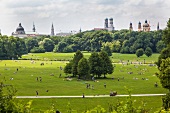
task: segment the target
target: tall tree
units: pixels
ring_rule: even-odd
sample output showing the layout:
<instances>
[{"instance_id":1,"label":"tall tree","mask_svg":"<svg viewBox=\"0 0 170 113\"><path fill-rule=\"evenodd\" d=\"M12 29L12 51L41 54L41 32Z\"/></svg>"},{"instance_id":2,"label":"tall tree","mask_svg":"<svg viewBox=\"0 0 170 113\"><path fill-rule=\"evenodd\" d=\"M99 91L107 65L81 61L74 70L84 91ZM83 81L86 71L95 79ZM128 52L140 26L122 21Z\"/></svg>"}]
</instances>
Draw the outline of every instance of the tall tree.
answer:
<instances>
[{"instance_id":1,"label":"tall tree","mask_svg":"<svg viewBox=\"0 0 170 113\"><path fill-rule=\"evenodd\" d=\"M83 59L83 55L79 49L74 56L73 60L72 71L73 76L79 75L78 74L77 68L78 66L78 62L79 62L82 57Z\"/></svg>"},{"instance_id":2,"label":"tall tree","mask_svg":"<svg viewBox=\"0 0 170 113\"><path fill-rule=\"evenodd\" d=\"M169 21L168 21L166 29L163 32L163 39L165 43L167 46L166 48L162 50L160 56L159 56L157 64L159 72L157 73L156 74L158 78L159 78L161 83L163 87L169 90L169 91L166 95L162 100L163 100L163 106L167 111L170 107L170 57L169 59L170 55L170 18Z\"/></svg>"},{"instance_id":3,"label":"tall tree","mask_svg":"<svg viewBox=\"0 0 170 113\"><path fill-rule=\"evenodd\" d=\"M90 69L90 73L94 76L95 75L98 77L100 77L103 72L103 68L104 64L103 66L103 60L102 59L97 52L93 52L89 58Z\"/></svg>"},{"instance_id":4,"label":"tall tree","mask_svg":"<svg viewBox=\"0 0 170 113\"><path fill-rule=\"evenodd\" d=\"M114 69L112 64L111 60L108 55L105 51L101 51L99 54L99 55L103 61L103 70L104 78L106 78L106 76L104 75L108 74L112 74Z\"/></svg>"},{"instance_id":5,"label":"tall tree","mask_svg":"<svg viewBox=\"0 0 170 113\"><path fill-rule=\"evenodd\" d=\"M78 63L78 69L77 67L79 78L88 79L90 79L90 67L87 59L86 58L82 58Z\"/></svg>"}]
</instances>

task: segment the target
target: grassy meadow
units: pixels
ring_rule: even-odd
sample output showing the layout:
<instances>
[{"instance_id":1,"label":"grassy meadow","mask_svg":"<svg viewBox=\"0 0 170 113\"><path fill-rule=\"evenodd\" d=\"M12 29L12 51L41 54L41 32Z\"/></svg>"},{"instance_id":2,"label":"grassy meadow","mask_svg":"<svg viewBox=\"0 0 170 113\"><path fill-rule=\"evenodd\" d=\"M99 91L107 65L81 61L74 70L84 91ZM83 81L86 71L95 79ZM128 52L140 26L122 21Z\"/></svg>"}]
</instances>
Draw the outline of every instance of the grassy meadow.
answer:
<instances>
[{"instance_id":1,"label":"grassy meadow","mask_svg":"<svg viewBox=\"0 0 170 113\"><path fill-rule=\"evenodd\" d=\"M127 94L129 93L125 90L125 86L132 90L131 94L156 94L165 93L168 91L162 88L158 78L155 76L155 72L157 72L157 66L150 66L147 64L157 61L159 54L154 54L150 57L143 56L138 58L133 54L121 54L113 53L113 56L111 58L114 63L115 67L113 74L107 75L107 79L99 78L101 79L96 78L96 82L90 81L82 81L84 80L77 81L77 78L72 78L70 81L65 78L69 75L65 75L61 69L60 71L60 67L64 68L67 62L73 58L74 53L46 53L42 54L31 54L25 55L19 60L0 60L0 80L6 84L10 84L14 85L17 90L17 96L35 96L37 91L39 92L39 96L59 96L82 95L83 93L86 95L108 95L111 90L116 91L120 94ZM93 108L99 104L107 108L108 103L115 103L119 99L115 97L111 98L90 98L84 99L76 98L52 99L33 99L33 106L37 112L39 108L43 110L49 107L53 102L58 109L62 111L62 113L66 112L67 105L70 101L71 108L80 111L87 109ZM147 101L147 107L155 111L161 107L161 97L132 97L141 103L141 100ZM94 89L87 89L86 87L87 83L94 86ZM84 55L87 59L90 55L90 53L84 53ZM144 62L144 58L146 64L139 65L138 62ZM154 87L155 82L158 82L158 88ZM128 63L128 65L120 63L120 61ZM126 100L123 96L120 100ZM131 64L132 61L138 64ZM106 83L106 88L104 88L104 83ZM21 99L25 101L30 99ZM132 74L128 74L129 72L133 72ZM44 66L39 64L44 63ZM26 58L28 60L22 60ZM29 60L33 58L35 60Z\"/></svg>"},{"instance_id":2,"label":"grassy meadow","mask_svg":"<svg viewBox=\"0 0 170 113\"><path fill-rule=\"evenodd\" d=\"M48 52L44 53L30 53L22 56L21 61L22 59L31 60L29 59L37 60L52 61L67 61L72 60L73 57L75 53L55 53ZM115 63L120 63L118 62L123 61L127 62L129 59L129 63L130 61L135 62L139 61L140 62L144 62L144 59L146 59L146 63L155 63L153 62L157 61L157 59L159 55L160 54L154 54L150 57L148 57L145 55L144 55L139 58L137 58L135 54L127 54L113 53L111 57L111 58L114 64ZM84 57L87 58L91 55L91 53L85 52L83 52Z\"/></svg>"}]
</instances>

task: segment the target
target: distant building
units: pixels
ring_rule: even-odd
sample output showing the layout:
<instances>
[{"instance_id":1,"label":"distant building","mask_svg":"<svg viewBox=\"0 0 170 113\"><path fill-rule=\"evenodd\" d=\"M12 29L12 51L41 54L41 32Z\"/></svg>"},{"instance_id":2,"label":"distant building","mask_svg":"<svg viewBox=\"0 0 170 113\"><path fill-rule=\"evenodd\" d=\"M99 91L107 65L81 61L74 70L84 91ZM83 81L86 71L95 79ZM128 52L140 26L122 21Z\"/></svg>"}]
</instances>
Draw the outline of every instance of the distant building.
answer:
<instances>
[{"instance_id":1,"label":"distant building","mask_svg":"<svg viewBox=\"0 0 170 113\"><path fill-rule=\"evenodd\" d=\"M157 27L157 31L161 30L160 29L159 26L159 22L158 21Z\"/></svg>"},{"instance_id":2,"label":"distant building","mask_svg":"<svg viewBox=\"0 0 170 113\"><path fill-rule=\"evenodd\" d=\"M113 22L113 18L108 19L110 20L110 25L107 29L109 30L107 31L113 31L114 29Z\"/></svg>"},{"instance_id":3,"label":"distant building","mask_svg":"<svg viewBox=\"0 0 170 113\"><path fill-rule=\"evenodd\" d=\"M131 21L130 24L129 30L132 31L133 31L133 27Z\"/></svg>"},{"instance_id":4,"label":"distant building","mask_svg":"<svg viewBox=\"0 0 170 113\"><path fill-rule=\"evenodd\" d=\"M107 29L108 29L108 18L105 19L104 28Z\"/></svg>"},{"instance_id":5,"label":"distant building","mask_svg":"<svg viewBox=\"0 0 170 113\"><path fill-rule=\"evenodd\" d=\"M138 32L142 32L141 31L145 32L149 32L150 30L150 25L147 21L146 19L145 22L142 27L140 20L138 24ZM130 23L130 25L129 30L132 31L133 30L132 23ZM157 29L158 31L159 29L159 24L158 22ZM143 26L143 30L142 28Z\"/></svg>"},{"instance_id":6,"label":"distant building","mask_svg":"<svg viewBox=\"0 0 170 113\"><path fill-rule=\"evenodd\" d=\"M51 32L51 36L52 36L56 35L54 33L54 29L53 24L52 22Z\"/></svg>"},{"instance_id":7,"label":"distant building","mask_svg":"<svg viewBox=\"0 0 170 113\"><path fill-rule=\"evenodd\" d=\"M115 30L114 26L113 25L113 18L110 18L108 22L108 18L106 18L104 22L104 28L94 28L95 32L97 30L106 30L111 31ZM110 20L110 24L109 22Z\"/></svg>"},{"instance_id":8,"label":"distant building","mask_svg":"<svg viewBox=\"0 0 170 113\"><path fill-rule=\"evenodd\" d=\"M108 30L105 28L94 28L95 31L104 30Z\"/></svg>"},{"instance_id":9,"label":"distant building","mask_svg":"<svg viewBox=\"0 0 170 113\"><path fill-rule=\"evenodd\" d=\"M33 30L32 28L33 32L36 32L35 26L33 22Z\"/></svg>"},{"instance_id":10,"label":"distant building","mask_svg":"<svg viewBox=\"0 0 170 113\"><path fill-rule=\"evenodd\" d=\"M142 29L141 22L139 20L138 26L138 30L139 32L143 30Z\"/></svg>"},{"instance_id":11,"label":"distant building","mask_svg":"<svg viewBox=\"0 0 170 113\"><path fill-rule=\"evenodd\" d=\"M16 31L12 33L12 36L21 38L30 37L43 36L48 36L43 34L38 34L36 31L34 23L33 24L33 28L31 32L25 32L24 28L22 26L20 22L18 27L17 27Z\"/></svg>"},{"instance_id":12,"label":"distant building","mask_svg":"<svg viewBox=\"0 0 170 113\"><path fill-rule=\"evenodd\" d=\"M149 32L150 30L150 26L147 22L147 20L145 20L145 23L143 25L143 31L145 32Z\"/></svg>"},{"instance_id":13,"label":"distant building","mask_svg":"<svg viewBox=\"0 0 170 113\"><path fill-rule=\"evenodd\" d=\"M56 36L60 36L63 37L72 35L72 33L57 33Z\"/></svg>"},{"instance_id":14,"label":"distant building","mask_svg":"<svg viewBox=\"0 0 170 113\"><path fill-rule=\"evenodd\" d=\"M19 25L16 30L16 31L12 33L12 36L17 37L21 37L22 38L27 37L27 34L26 36L25 31L20 22Z\"/></svg>"}]
</instances>

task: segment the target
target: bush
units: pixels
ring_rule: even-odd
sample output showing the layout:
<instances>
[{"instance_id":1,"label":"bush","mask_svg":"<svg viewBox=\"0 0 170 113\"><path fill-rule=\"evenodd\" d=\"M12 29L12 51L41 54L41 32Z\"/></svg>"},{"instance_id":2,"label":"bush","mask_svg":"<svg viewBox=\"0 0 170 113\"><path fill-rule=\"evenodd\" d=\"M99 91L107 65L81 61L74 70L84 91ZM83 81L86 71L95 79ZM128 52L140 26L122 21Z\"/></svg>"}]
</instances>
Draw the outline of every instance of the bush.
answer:
<instances>
[{"instance_id":1,"label":"bush","mask_svg":"<svg viewBox=\"0 0 170 113\"><path fill-rule=\"evenodd\" d=\"M141 48L137 50L136 53L137 58L138 57L143 56L144 52L145 51Z\"/></svg>"},{"instance_id":2,"label":"bush","mask_svg":"<svg viewBox=\"0 0 170 113\"><path fill-rule=\"evenodd\" d=\"M149 57L152 55L152 49L149 47L147 47L145 51L145 55Z\"/></svg>"}]
</instances>

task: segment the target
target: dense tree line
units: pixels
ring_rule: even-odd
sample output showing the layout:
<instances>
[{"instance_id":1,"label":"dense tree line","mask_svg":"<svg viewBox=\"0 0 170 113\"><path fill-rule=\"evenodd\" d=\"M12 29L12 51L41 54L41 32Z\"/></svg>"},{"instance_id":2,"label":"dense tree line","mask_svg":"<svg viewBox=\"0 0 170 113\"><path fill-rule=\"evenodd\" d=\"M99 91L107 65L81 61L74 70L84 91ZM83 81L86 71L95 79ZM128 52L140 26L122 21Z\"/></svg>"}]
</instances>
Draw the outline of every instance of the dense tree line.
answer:
<instances>
[{"instance_id":1,"label":"dense tree line","mask_svg":"<svg viewBox=\"0 0 170 113\"><path fill-rule=\"evenodd\" d=\"M163 34L162 30L157 31L145 32L141 32L125 30L122 30L110 32L105 30L95 31L91 30L93 31L87 31L83 32L73 35L65 37L55 36L47 36L33 37L23 38L23 39L5 36L0 36L0 41L1 45L0 50L0 58L3 59L8 59L21 57L22 54L31 52L34 53L55 52L76 52L77 50L95 52L99 52L103 50L107 52L110 57L112 54L112 52L123 53L128 53L132 54L136 53L138 49L143 49L144 53L148 56L152 53L158 52L159 53L162 49L166 47L164 41L162 41L162 34Z\"/></svg>"},{"instance_id":2,"label":"dense tree line","mask_svg":"<svg viewBox=\"0 0 170 113\"><path fill-rule=\"evenodd\" d=\"M5 36L0 35L0 59L17 59L23 55L23 54L27 54L28 53L27 50L25 43L23 39L17 38L10 36L11 37Z\"/></svg>"},{"instance_id":3,"label":"dense tree line","mask_svg":"<svg viewBox=\"0 0 170 113\"><path fill-rule=\"evenodd\" d=\"M72 74L74 77L77 76L78 76L79 79L91 79L92 76L101 77L101 75L104 75L105 78L107 74L112 74L114 70L114 68L110 59L108 55L105 51L102 51L98 53L96 52L92 52L90 57L89 58L89 59L84 58L82 53L79 49L75 54L73 60L72 60L68 63L66 65L64 69L64 73L68 74Z\"/></svg>"},{"instance_id":4,"label":"dense tree line","mask_svg":"<svg viewBox=\"0 0 170 113\"><path fill-rule=\"evenodd\" d=\"M148 55L146 56L151 56L148 54L148 50L152 53L159 53L164 47L165 49L165 45L161 38L162 38L162 30L157 31L143 32L124 30L110 32L105 30L95 31L91 30L93 31L88 31L69 36L65 37L53 36L54 37L47 36L45 37L25 38L26 45L28 49L28 52L35 52L30 50L32 49L37 51L38 47L41 51L39 52L76 52L77 50L95 52L99 52L102 50L108 51L108 55L112 55L110 53L114 52L121 53L125 53L134 54L139 49L143 49L143 51ZM42 51L42 47L44 50L46 51Z\"/></svg>"}]
</instances>

